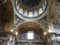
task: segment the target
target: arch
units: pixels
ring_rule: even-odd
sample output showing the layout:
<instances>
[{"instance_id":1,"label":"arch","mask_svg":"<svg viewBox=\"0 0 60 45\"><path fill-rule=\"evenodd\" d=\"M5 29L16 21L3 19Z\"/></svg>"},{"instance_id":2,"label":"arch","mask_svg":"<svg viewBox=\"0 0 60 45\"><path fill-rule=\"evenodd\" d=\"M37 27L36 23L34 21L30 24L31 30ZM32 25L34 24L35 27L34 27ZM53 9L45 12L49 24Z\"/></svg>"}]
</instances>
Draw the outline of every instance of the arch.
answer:
<instances>
[{"instance_id":1,"label":"arch","mask_svg":"<svg viewBox=\"0 0 60 45\"><path fill-rule=\"evenodd\" d=\"M18 33L18 35L25 33L29 32L27 31L32 31L39 35L41 38L42 39L44 39L44 31L45 31L42 25L41 27L38 23L32 22L27 22L25 23L24 23L18 26L16 30Z\"/></svg>"}]
</instances>

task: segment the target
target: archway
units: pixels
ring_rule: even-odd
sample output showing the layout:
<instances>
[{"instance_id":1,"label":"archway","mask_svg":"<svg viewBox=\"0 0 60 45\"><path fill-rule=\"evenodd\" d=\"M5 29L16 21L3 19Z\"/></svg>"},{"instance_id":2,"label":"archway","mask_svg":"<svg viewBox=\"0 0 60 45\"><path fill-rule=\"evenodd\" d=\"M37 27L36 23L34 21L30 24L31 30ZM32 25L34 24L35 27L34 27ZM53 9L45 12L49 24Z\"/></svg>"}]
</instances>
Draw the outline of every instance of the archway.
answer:
<instances>
[{"instance_id":1,"label":"archway","mask_svg":"<svg viewBox=\"0 0 60 45\"><path fill-rule=\"evenodd\" d=\"M21 44L27 44L28 45L32 44L35 45L33 44L37 45L41 44L42 45L44 44L44 30L39 24L31 22L26 22L28 23L24 23L19 26L17 30L18 33L17 38L18 45Z\"/></svg>"}]
</instances>

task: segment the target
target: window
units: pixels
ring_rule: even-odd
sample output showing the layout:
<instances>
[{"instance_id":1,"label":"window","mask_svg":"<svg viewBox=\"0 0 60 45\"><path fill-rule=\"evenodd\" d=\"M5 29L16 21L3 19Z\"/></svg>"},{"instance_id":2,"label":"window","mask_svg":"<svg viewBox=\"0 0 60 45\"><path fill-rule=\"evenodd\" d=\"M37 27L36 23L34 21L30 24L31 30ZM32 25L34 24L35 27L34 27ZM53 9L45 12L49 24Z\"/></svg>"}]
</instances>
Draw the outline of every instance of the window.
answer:
<instances>
[{"instance_id":1,"label":"window","mask_svg":"<svg viewBox=\"0 0 60 45\"><path fill-rule=\"evenodd\" d=\"M27 35L27 39L34 39L34 32L32 31L28 31Z\"/></svg>"}]
</instances>

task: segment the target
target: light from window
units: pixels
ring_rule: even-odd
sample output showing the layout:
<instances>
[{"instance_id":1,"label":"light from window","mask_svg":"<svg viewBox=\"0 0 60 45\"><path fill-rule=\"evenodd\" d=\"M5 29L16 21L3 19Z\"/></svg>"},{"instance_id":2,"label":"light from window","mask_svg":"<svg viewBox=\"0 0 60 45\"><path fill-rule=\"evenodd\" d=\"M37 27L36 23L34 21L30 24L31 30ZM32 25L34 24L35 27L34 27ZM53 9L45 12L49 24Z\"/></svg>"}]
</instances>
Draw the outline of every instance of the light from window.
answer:
<instances>
[{"instance_id":1,"label":"light from window","mask_svg":"<svg viewBox=\"0 0 60 45\"><path fill-rule=\"evenodd\" d=\"M29 12L29 17L33 17L33 12Z\"/></svg>"},{"instance_id":2,"label":"light from window","mask_svg":"<svg viewBox=\"0 0 60 45\"><path fill-rule=\"evenodd\" d=\"M27 35L27 39L34 39L34 32L32 31L28 31Z\"/></svg>"},{"instance_id":3,"label":"light from window","mask_svg":"<svg viewBox=\"0 0 60 45\"><path fill-rule=\"evenodd\" d=\"M21 7L19 12L22 14L23 14L23 9Z\"/></svg>"},{"instance_id":4,"label":"light from window","mask_svg":"<svg viewBox=\"0 0 60 45\"><path fill-rule=\"evenodd\" d=\"M40 14L44 11L43 10L41 7L39 10L39 14Z\"/></svg>"}]
</instances>

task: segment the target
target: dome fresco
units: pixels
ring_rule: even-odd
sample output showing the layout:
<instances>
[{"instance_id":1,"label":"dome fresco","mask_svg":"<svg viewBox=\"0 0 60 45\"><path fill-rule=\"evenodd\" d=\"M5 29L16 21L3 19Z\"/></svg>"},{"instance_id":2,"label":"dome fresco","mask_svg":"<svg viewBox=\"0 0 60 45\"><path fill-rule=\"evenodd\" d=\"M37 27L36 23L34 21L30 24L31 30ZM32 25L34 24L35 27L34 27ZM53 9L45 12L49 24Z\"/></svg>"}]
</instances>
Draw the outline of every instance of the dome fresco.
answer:
<instances>
[{"instance_id":1,"label":"dome fresco","mask_svg":"<svg viewBox=\"0 0 60 45\"><path fill-rule=\"evenodd\" d=\"M19 17L21 16L25 18L36 18L42 16L43 16L43 14L46 10L48 6L48 0L43 0L45 1L41 0L23 0L25 1L21 0L15 0L14 2L14 6L16 10L16 12L19 14L16 14L20 16Z\"/></svg>"},{"instance_id":2,"label":"dome fresco","mask_svg":"<svg viewBox=\"0 0 60 45\"><path fill-rule=\"evenodd\" d=\"M42 1L40 0L21 0L21 1L25 6L29 7L33 7L37 5Z\"/></svg>"}]
</instances>

